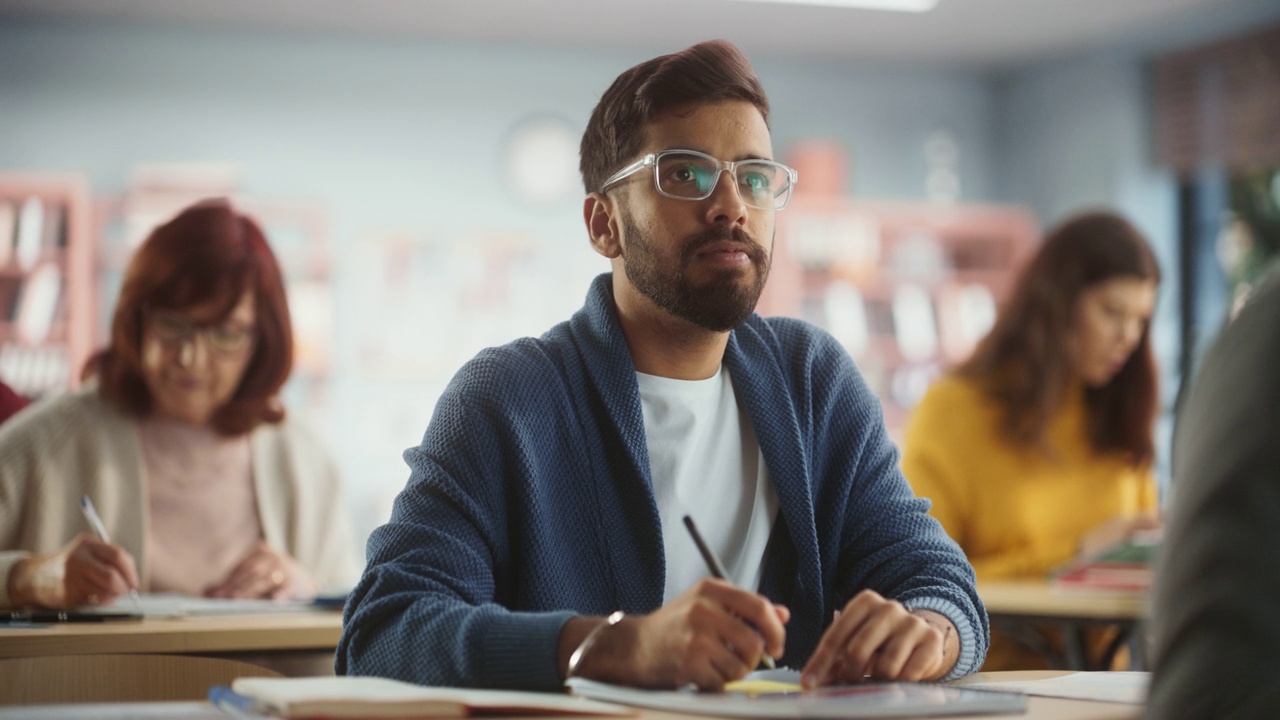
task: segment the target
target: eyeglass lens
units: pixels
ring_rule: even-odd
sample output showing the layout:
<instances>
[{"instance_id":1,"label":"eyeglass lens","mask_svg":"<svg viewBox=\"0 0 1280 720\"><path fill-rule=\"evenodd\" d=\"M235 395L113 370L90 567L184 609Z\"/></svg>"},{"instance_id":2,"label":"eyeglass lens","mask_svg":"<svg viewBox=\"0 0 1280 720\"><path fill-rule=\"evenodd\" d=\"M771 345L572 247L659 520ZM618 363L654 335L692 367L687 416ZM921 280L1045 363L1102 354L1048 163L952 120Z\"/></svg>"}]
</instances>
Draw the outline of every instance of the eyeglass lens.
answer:
<instances>
[{"instance_id":1,"label":"eyeglass lens","mask_svg":"<svg viewBox=\"0 0 1280 720\"><path fill-rule=\"evenodd\" d=\"M657 177L659 190L671 196L690 199L702 199L710 196L721 174L721 168L717 160L696 154L675 152L661 155L657 160ZM790 188L790 180L785 170L773 162L745 160L737 164L734 169L734 176L740 193L746 203L755 207L772 208L779 206L780 201L785 203L786 194Z\"/></svg>"},{"instance_id":2,"label":"eyeglass lens","mask_svg":"<svg viewBox=\"0 0 1280 720\"><path fill-rule=\"evenodd\" d=\"M206 326L197 325L177 314L162 312L156 312L150 316L152 331L158 339L167 344L177 344L184 343L192 339L198 334L203 334L210 347L219 352L235 352L246 347L252 337L252 329L233 324Z\"/></svg>"}]
</instances>

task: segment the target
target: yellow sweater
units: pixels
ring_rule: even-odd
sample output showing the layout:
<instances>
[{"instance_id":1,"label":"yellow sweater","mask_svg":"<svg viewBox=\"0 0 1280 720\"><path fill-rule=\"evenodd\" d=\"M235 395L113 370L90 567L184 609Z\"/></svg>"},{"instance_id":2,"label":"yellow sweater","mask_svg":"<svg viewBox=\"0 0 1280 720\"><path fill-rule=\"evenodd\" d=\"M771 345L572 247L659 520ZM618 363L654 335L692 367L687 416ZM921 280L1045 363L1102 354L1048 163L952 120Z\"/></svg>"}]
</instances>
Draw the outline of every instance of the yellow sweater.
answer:
<instances>
[{"instance_id":1,"label":"yellow sweater","mask_svg":"<svg viewBox=\"0 0 1280 720\"><path fill-rule=\"evenodd\" d=\"M1100 456L1089 446L1083 392L1076 394L1051 423L1047 435L1055 455L1051 457L1042 450L1018 447L1006 440L1000 428L1000 408L969 380L951 374L933 385L914 412L908 425L901 468L918 495L933 500L932 513L965 551L980 580L1044 577L1050 570L1073 558L1081 539L1095 527L1118 515L1132 516L1157 508L1157 489L1149 468L1133 468L1116 456Z\"/></svg>"}]
</instances>

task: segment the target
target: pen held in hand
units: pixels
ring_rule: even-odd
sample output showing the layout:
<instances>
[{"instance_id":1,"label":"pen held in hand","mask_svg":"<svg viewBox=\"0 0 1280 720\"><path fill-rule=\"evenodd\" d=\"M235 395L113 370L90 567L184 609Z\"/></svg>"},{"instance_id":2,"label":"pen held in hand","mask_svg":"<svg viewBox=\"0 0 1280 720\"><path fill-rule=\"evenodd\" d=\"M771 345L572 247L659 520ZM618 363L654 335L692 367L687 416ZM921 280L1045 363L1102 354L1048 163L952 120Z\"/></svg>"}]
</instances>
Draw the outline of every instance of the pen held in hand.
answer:
<instances>
[{"instance_id":1,"label":"pen held in hand","mask_svg":"<svg viewBox=\"0 0 1280 720\"><path fill-rule=\"evenodd\" d=\"M728 580L727 572L717 557L703 539L690 515L683 515L683 521L713 577L723 580ZM766 651L763 655L761 662L769 669L776 669L776 662Z\"/></svg>"},{"instance_id":2,"label":"pen held in hand","mask_svg":"<svg viewBox=\"0 0 1280 720\"><path fill-rule=\"evenodd\" d=\"M110 544L111 542L104 524L97 512L89 496L86 494L82 496L80 503L82 511L86 520L97 537L103 542ZM141 608L140 598L136 589L130 588L128 595L136 606Z\"/></svg>"}]
</instances>

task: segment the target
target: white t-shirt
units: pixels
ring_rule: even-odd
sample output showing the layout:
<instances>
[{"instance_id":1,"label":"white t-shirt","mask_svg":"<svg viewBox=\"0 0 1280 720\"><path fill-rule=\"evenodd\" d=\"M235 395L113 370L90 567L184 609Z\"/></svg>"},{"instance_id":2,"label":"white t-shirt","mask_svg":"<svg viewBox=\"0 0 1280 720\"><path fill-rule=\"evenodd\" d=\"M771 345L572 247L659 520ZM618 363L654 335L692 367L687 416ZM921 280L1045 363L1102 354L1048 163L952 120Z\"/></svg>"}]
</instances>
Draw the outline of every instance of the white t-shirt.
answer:
<instances>
[{"instance_id":1,"label":"white t-shirt","mask_svg":"<svg viewBox=\"0 0 1280 720\"><path fill-rule=\"evenodd\" d=\"M722 562L732 583L753 591L758 590L766 547L777 512L778 503L751 422L737 398L728 370L722 366L715 376L705 380L687 381L637 373L655 498L661 522L666 565L664 604L710 573L682 519L685 514L692 516L702 536Z\"/></svg>"}]
</instances>

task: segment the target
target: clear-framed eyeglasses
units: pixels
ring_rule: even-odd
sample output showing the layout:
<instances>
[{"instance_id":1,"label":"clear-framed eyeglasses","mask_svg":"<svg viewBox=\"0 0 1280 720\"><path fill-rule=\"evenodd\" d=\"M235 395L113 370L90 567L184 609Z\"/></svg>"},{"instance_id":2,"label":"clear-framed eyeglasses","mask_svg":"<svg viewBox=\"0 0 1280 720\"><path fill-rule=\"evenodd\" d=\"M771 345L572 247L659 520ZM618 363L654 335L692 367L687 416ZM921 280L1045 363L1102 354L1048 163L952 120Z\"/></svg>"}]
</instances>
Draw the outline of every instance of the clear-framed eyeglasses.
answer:
<instances>
[{"instance_id":1,"label":"clear-framed eyeglasses","mask_svg":"<svg viewBox=\"0 0 1280 720\"><path fill-rule=\"evenodd\" d=\"M151 310L146 313L146 319L150 332L160 343L172 347L180 347L194 340L197 335L203 336L208 348L219 354L232 355L242 352L252 345L255 339L255 327L234 322L226 322L215 325L207 325L195 323L179 312L168 310Z\"/></svg>"},{"instance_id":2,"label":"clear-framed eyeglasses","mask_svg":"<svg viewBox=\"0 0 1280 720\"><path fill-rule=\"evenodd\" d=\"M708 198L713 193L722 173L728 172L733 176L740 196L747 205L755 208L779 210L786 206L798 177L797 170L780 163L763 159L748 159L737 161L722 161L709 155L691 150L673 149L649 154L617 172L603 184L601 191L605 192L613 185L649 167L653 167L655 187L661 195L677 199L696 201Z\"/></svg>"}]
</instances>

